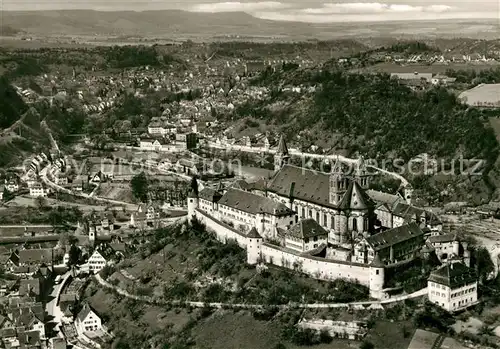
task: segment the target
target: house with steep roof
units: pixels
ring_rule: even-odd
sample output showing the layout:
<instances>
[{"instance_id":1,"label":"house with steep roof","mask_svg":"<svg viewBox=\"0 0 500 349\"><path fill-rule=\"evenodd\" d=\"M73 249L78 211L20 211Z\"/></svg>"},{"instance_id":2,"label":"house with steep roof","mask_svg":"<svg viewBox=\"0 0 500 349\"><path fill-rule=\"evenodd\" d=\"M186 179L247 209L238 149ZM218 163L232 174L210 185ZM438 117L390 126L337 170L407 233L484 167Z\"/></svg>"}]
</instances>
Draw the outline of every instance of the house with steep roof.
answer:
<instances>
[{"instance_id":1,"label":"house with steep roof","mask_svg":"<svg viewBox=\"0 0 500 349\"><path fill-rule=\"evenodd\" d=\"M32 197L47 197L48 194L50 190L44 186L44 184L39 182L35 182L29 189L29 195Z\"/></svg>"},{"instance_id":2,"label":"house with steep roof","mask_svg":"<svg viewBox=\"0 0 500 349\"><path fill-rule=\"evenodd\" d=\"M323 244L327 244L328 238L328 232L312 218L310 218L301 220L286 231L283 232L281 238L285 247L300 252L311 251Z\"/></svg>"},{"instance_id":3,"label":"house with steep roof","mask_svg":"<svg viewBox=\"0 0 500 349\"><path fill-rule=\"evenodd\" d=\"M82 334L86 332L95 332L102 329L102 320L92 308L87 304L85 304L81 311L77 314L75 321L75 326L79 334Z\"/></svg>"},{"instance_id":4,"label":"house with steep roof","mask_svg":"<svg viewBox=\"0 0 500 349\"><path fill-rule=\"evenodd\" d=\"M392 214L392 228L397 227L411 222L415 222L431 229L431 231L439 232L442 231L442 223L438 216L434 213L430 211L417 207L408 204L403 202L398 202L394 208Z\"/></svg>"},{"instance_id":5,"label":"house with steep roof","mask_svg":"<svg viewBox=\"0 0 500 349\"><path fill-rule=\"evenodd\" d=\"M157 151L162 150L164 143L165 145L165 141L159 138L158 139L154 138L142 137L139 141L139 147L144 150Z\"/></svg>"},{"instance_id":6,"label":"house with steep roof","mask_svg":"<svg viewBox=\"0 0 500 349\"><path fill-rule=\"evenodd\" d=\"M404 203L404 199L399 193L395 195L371 189L366 191L367 194L375 204L375 207L374 211L377 217L378 222L380 223L381 227L389 228L393 228L393 211L398 203Z\"/></svg>"},{"instance_id":7,"label":"house with steep roof","mask_svg":"<svg viewBox=\"0 0 500 349\"><path fill-rule=\"evenodd\" d=\"M123 253L117 251L111 247L110 243L100 243L95 249L89 259L87 263L88 264L89 272L94 274L99 272L106 266L114 263L115 260L121 257L123 257Z\"/></svg>"},{"instance_id":8,"label":"house with steep roof","mask_svg":"<svg viewBox=\"0 0 500 349\"><path fill-rule=\"evenodd\" d=\"M9 317L13 324L13 327L18 328L16 329L22 328L26 331L30 331L37 332L39 339L45 339L45 328L44 309L42 303L25 302L15 304L11 304L8 309L8 313Z\"/></svg>"},{"instance_id":9,"label":"house with steep roof","mask_svg":"<svg viewBox=\"0 0 500 349\"><path fill-rule=\"evenodd\" d=\"M37 278L33 279L20 279L19 294L21 296L32 296L37 298L40 297L41 293L41 280Z\"/></svg>"},{"instance_id":10,"label":"house with steep roof","mask_svg":"<svg viewBox=\"0 0 500 349\"><path fill-rule=\"evenodd\" d=\"M441 235L437 235L431 236L427 238L426 243L435 253L437 257L441 263L445 263L453 259L458 257L462 257L465 264L468 266L470 265L470 252L468 249L468 243L465 241L461 241L459 237L455 234L445 234Z\"/></svg>"},{"instance_id":11,"label":"house with steep roof","mask_svg":"<svg viewBox=\"0 0 500 349\"><path fill-rule=\"evenodd\" d=\"M354 260L359 263L364 263L368 264L372 262L377 253L380 259L385 265L389 265L403 262L411 260L416 256L425 244L424 232L414 221L412 223L384 231L362 239L354 246Z\"/></svg>"},{"instance_id":12,"label":"house with steep roof","mask_svg":"<svg viewBox=\"0 0 500 349\"><path fill-rule=\"evenodd\" d=\"M18 251L12 251L10 254L8 259L6 263L8 270L13 271L15 267L16 268L20 266L19 253Z\"/></svg>"},{"instance_id":13,"label":"house with steep roof","mask_svg":"<svg viewBox=\"0 0 500 349\"><path fill-rule=\"evenodd\" d=\"M35 266L37 267L44 264L51 266L53 263L53 258L54 250L51 248L45 248L41 249L23 249L19 251L19 266Z\"/></svg>"},{"instance_id":14,"label":"house with steep roof","mask_svg":"<svg viewBox=\"0 0 500 349\"><path fill-rule=\"evenodd\" d=\"M453 312L465 309L478 303L478 278L476 272L462 263L453 261L430 273L428 280L428 293L429 301L436 304L449 312Z\"/></svg>"}]
</instances>

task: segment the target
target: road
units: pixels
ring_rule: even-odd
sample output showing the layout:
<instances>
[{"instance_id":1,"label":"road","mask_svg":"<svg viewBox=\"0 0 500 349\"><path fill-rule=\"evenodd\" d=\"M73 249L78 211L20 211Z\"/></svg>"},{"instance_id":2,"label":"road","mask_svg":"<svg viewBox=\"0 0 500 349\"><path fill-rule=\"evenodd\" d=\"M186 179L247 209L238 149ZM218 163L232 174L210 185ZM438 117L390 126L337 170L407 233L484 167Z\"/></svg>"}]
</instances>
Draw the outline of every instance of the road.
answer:
<instances>
[{"instance_id":1,"label":"road","mask_svg":"<svg viewBox=\"0 0 500 349\"><path fill-rule=\"evenodd\" d=\"M48 179L47 173L49 169L49 166L47 166L40 171L40 176L43 182L49 187L56 191L66 193L70 195L82 197L92 199L98 201L109 203L117 205L125 206L127 210L131 211L135 211L138 209L138 205L120 201L98 197L92 197L88 194L82 193L76 193L70 190L56 184Z\"/></svg>"},{"instance_id":2,"label":"road","mask_svg":"<svg viewBox=\"0 0 500 349\"><path fill-rule=\"evenodd\" d=\"M194 301L164 301L156 300L150 297L134 295L114 285L112 285L106 281L97 273L95 277L99 284L107 288L113 289L118 293L128 298L149 303L161 305L175 305L179 306L184 305L188 305L197 308L202 308L208 306L213 308L254 309L259 309L268 306L274 306L281 309L296 308L306 309L335 308L357 308L364 309L368 305L380 306L381 310L383 305L402 301L408 299L416 298L428 295L428 288L424 288L411 294L391 298L386 300L378 301L367 301L347 303L306 303L284 304L275 305L261 304L245 304L223 303L216 302L210 303Z\"/></svg>"},{"instance_id":3,"label":"road","mask_svg":"<svg viewBox=\"0 0 500 349\"><path fill-rule=\"evenodd\" d=\"M290 147L289 151L290 155L305 158L325 160L338 161L348 164L356 164L358 161L358 159L352 159L341 155L331 154L320 154L308 153L302 152L296 149L291 149ZM270 149L263 147L252 147L233 145L226 145L218 144L214 142L208 142L208 147L219 149L234 150L245 152L255 153L264 154L262 153L275 154L277 149ZM397 173L393 172L371 165L367 164L367 166L375 170L388 175L395 177L401 181L402 186L405 186L409 184L407 180L401 175Z\"/></svg>"},{"instance_id":4,"label":"road","mask_svg":"<svg viewBox=\"0 0 500 349\"><path fill-rule=\"evenodd\" d=\"M37 225L23 224L20 224L16 225L0 225L0 229L19 228L23 228L25 227L29 229L32 228L39 228L43 229L46 228L51 229L54 227L51 225Z\"/></svg>"},{"instance_id":5,"label":"road","mask_svg":"<svg viewBox=\"0 0 500 349\"><path fill-rule=\"evenodd\" d=\"M55 327L55 331L58 331L62 321L63 314L58 304L59 299L61 291L63 287L70 275L69 271L62 276L62 281L57 285L55 285L50 295L51 301L46 304L46 311L49 316L53 318L52 322L56 323Z\"/></svg>"}]
</instances>

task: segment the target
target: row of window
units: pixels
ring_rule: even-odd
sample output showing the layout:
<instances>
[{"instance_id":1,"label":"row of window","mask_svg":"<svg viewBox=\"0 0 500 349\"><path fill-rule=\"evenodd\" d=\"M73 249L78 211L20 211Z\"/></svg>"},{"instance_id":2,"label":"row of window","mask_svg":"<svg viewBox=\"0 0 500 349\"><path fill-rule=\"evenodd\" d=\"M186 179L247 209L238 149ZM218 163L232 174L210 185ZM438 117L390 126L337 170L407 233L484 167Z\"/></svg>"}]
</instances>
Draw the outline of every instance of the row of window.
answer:
<instances>
[{"instance_id":1,"label":"row of window","mask_svg":"<svg viewBox=\"0 0 500 349\"><path fill-rule=\"evenodd\" d=\"M430 287L432 288L436 288L445 290L447 288L443 285L442 285L432 282L430 282Z\"/></svg>"},{"instance_id":2,"label":"row of window","mask_svg":"<svg viewBox=\"0 0 500 349\"><path fill-rule=\"evenodd\" d=\"M464 295L465 294L471 293L475 291L475 287L471 287L471 288L458 292L454 293L452 293L451 298L459 297Z\"/></svg>"},{"instance_id":3,"label":"row of window","mask_svg":"<svg viewBox=\"0 0 500 349\"><path fill-rule=\"evenodd\" d=\"M435 296L446 298L446 294L445 293L441 293L436 291L431 291L431 295L437 295Z\"/></svg>"},{"instance_id":4,"label":"row of window","mask_svg":"<svg viewBox=\"0 0 500 349\"><path fill-rule=\"evenodd\" d=\"M469 299L465 299L458 302L458 305L459 307L466 304L470 302L472 303L473 302L473 298L470 298L470 301ZM456 303L453 303L453 307L456 307Z\"/></svg>"}]
</instances>

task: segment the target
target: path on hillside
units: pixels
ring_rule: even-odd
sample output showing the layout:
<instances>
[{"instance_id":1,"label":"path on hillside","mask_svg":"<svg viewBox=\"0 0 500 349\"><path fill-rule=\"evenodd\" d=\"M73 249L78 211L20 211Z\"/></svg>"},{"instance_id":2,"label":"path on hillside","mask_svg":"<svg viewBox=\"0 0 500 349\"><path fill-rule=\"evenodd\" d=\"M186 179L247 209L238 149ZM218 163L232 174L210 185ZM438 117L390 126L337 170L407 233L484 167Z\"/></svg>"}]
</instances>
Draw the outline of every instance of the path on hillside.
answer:
<instances>
[{"instance_id":1,"label":"path on hillside","mask_svg":"<svg viewBox=\"0 0 500 349\"><path fill-rule=\"evenodd\" d=\"M50 166L47 166L40 171L40 176L42 180L46 185L59 192L63 192L73 196L77 196L82 197L93 200L105 202L117 205L125 206L128 210L132 211L136 211L138 209L138 205L126 202L109 199L98 197L90 197L90 195L82 193L76 193L70 190L56 184L48 179L47 172Z\"/></svg>"},{"instance_id":2,"label":"path on hillside","mask_svg":"<svg viewBox=\"0 0 500 349\"><path fill-rule=\"evenodd\" d=\"M289 149L290 155L305 158L311 158L323 160L327 159L335 161L337 160L347 164L354 164L358 162L358 159L347 158L347 157L341 155L331 154L318 154L301 152L296 149ZM214 142L209 142L206 144L210 147L218 149L233 150L245 152L256 153L263 154L261 153L275 154L277 149L271 149L263 147L252 147L233 145L226 145L218 144ZM375 170L380 172L394 177L400 180L403 187L409 184L409 183L403 176L397 173L393 172L371 165L367 164L367 166Z\"/></svg>"},{"instance_id":3,"label":"path on hillside","mask_svg":"<svg viewBox=\"0 0 500 349\"><path fill-rule=\"evenodd\" d=\"M281 309L294 308L310 309L327 308L354 308L359 307L364 309L369 306L382 306L386 304L398 302L408 299L416 298L427 295L427 287L411 294L392 298L380 301L370 301L346 303L309 303L299 304L299 303L275 305L261 304L224 303L216 302L211 303L194 301L169 301L155 300L153 297L133 295L119 287L111 284L106 281L97 273L95 277L99 284L107 288L115 290L119 294L125 297L148 303L160 305L172 305L176 306L188 305L197 308L202 308L208 306L214 308L228 308L251 309L260 309L266 307L276 307Z\"/></svg>"}]
</instances>

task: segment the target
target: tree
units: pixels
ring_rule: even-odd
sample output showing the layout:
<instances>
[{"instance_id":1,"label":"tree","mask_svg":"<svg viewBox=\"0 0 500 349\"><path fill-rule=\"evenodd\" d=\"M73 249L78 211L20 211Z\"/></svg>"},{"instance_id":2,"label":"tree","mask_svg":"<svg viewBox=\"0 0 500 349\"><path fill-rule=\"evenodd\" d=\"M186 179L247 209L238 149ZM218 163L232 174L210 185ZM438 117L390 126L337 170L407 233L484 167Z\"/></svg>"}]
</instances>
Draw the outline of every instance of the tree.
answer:
<instances>
[{"instance_id":1,"label":"tree","mask_svg":"<svg viewBox=\"0 0 500 349\"><path fill-rule=\"evenodd\" d=\"M8 188L4 187L3 192L3 201L8 201L14 197L14 195L8 190L6 189Z\"/></svg>"},{"instance_id":2,"label":"tree","mask_svg":"<svg viewBox=\"0 0 500 349\"><path fill-rule=\"evenodd\" d=\"M74 266L78 264L81 256L81 251L79 247L78 247L74 244L72 244L69 251L69 255L68 266Z\"/></svg>"},{"instance_id":3,"label":"tree","mask_svg":"<svg viewBox=\"0 0 500 349\"><path fill-rule=\"evenodd\" d=\"M193 176L191 180L191 182L190 186L192 190L193 190L196 195L198 195L199 191L198 184L196 176Z\"/></svg>"},{"instance_id":4,"label":"tree","mask_svg":"<svg viewBox=\"0 0 500 349\"><path fill-rule=\"evenodd\" d=\"M147 202L148 196L148 189L149 185L148 180L145 173L143 172L142 172L132 178L131 183L131 187L133 196L142 202Z\"/></svg>"},{"instance_id":5,"label":"tree","mask_svg":"<svg viewBox=\"0 0 500 349\"><path fill-rule=\"evenodd\" d=\"M38 208L41 209L45 208L47 205L47 200L42 196L38 196L37 198L36 196L35 202Z\"/></svg>"},{"instance_id":6,"label":"tree","mask_svg":"<svg viewBox=\"0 0 500 349\"><path fill-rule=\"evenodd\" d=\"M360 347L360 349L373 349L375 348L374 344L368 341L363 341Z\"/></svg>"}]
</instances>

